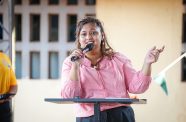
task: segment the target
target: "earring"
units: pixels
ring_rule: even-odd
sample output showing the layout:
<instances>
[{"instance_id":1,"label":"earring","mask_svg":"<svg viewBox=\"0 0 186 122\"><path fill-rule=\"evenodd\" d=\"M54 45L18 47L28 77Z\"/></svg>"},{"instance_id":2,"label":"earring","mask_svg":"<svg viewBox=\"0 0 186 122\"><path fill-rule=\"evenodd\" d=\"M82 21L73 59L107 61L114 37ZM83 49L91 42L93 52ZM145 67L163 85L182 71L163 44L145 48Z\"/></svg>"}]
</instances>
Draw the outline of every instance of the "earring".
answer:
<instances>
[{"instance_id":1,"label":"earring","mask_svg":"<svg viewBox=\"0 0 186 122\"><path fill-rule=\"evenodd\" d=\"M104 46L105 45L105 41L103 39L102 41L102 45Z\"/></svg>"}]
</instances>

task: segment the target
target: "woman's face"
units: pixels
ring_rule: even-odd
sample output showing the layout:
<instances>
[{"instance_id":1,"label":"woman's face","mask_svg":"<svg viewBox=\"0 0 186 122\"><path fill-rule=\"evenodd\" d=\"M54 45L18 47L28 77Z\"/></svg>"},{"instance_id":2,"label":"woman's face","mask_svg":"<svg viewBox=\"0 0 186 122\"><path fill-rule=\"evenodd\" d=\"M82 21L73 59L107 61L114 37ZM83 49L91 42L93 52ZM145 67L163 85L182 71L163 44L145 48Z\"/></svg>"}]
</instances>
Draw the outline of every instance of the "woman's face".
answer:
<instances>
[{"instance_id":1,"label":"woman's face","mask_svg":"<svg viewBox=\"0 0 186 122\"><path fill-rule=\"evenodd\" d=\"M93 43L94 45L94 47L92 51L100 51L101 45L102 36L101 32L100 27L96 26L97 25L92 23L88 23L84 25L83 26L80 32L79 37L79 42L81 46L81 48L83 48L89 43Z\"/></svg>"}]
</instances>

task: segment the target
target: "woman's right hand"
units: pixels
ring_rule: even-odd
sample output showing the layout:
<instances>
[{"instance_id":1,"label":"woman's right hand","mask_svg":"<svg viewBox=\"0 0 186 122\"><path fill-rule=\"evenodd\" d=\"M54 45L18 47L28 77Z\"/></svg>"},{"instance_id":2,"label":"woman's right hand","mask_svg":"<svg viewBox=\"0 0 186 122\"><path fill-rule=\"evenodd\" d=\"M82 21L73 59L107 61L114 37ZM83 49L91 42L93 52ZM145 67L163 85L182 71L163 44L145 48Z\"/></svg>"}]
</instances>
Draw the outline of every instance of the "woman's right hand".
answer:
<instances>
[{"instance_id":1,"label":"woman's right hand","mask_svg":"<svg viewBox=\"0 0 186 122\"><path fill-rule=\"evenodd\" d=\"M82 50L78 49L77 49L73 50L73 51L70 55L69 57L72 63L72 65L69 75L69 79L73 81L78 81L79 79L79 78L78 74L80 65L82 60L80 59L83 57L83 53ZM73 56L75 56L79 57L77 60L73 61L71 60Z\"/></svg>"},{"instance_id":2,"label":"woman's right hand","mask_svg":"<svg viewBox=\"0 0 186 122\"><path fill-rule=\"evenodd\" d=\"M75 49L70 55L70 57L71 61L77 63L81 63L81 59L84 55L81 49ZM74 57L78 57L79 58L74 61L72 61L73 56Z\"/></svg>"}]
</instances>

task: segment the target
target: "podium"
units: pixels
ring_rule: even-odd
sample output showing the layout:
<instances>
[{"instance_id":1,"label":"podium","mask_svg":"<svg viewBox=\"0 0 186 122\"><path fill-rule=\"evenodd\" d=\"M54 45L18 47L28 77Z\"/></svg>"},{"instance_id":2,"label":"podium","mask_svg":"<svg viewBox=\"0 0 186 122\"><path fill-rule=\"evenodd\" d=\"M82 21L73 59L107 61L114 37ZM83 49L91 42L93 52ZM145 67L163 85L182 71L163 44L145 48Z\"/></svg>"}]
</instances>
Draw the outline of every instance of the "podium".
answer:
<instances>
[{"instance_id":1,"label":"podium","mask_svg":"<svg viewBox=\"0 0 186 122\"><path fill-rule=\"evenodd\" d=\"M113 103L128 104L146 104L147 102L147 100L145 99L137 99L121 98L47 98L43 99L47 102L50 102L60 104L66 104L81 103L93 103L94 105L94 110L95 120L96 122L100 122L100 104L103 103Z\"/></svg>"}]
</instances>

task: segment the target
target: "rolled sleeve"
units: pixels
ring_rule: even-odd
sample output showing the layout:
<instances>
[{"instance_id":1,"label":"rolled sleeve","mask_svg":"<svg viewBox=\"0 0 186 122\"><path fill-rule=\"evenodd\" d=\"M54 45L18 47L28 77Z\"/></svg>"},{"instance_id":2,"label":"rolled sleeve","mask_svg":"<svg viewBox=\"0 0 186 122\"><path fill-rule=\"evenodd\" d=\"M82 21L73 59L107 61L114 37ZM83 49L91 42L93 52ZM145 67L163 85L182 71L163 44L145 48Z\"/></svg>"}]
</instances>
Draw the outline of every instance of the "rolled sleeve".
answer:
<instances>
[{"instance_id":1,"label":"rolled sleeve","mask_svg":"<svg viewBox=\"0 0 186 122\"><path fill-rule=\"evenodd\" d=\"M79 81L74 81L69 79L69 76L71 67L71 63L68 58L66 59L65 60L62 67L62 73L61 78L62 84L61 93L61 97L66 98L73 98L80 95L80 85Z\"/></svg>"},{"instance_id":2,"label":"rolled sleeve","mask_svg":"<svg viewBox=\"0 0 186 122\"><path fill-rule=\"evenodd\" d=\"M145 75L140 71L136 71L133 67L130 60L128 58L124 57L120 58L120 60L125 63L123 65L123 70L125 75L125 79L126 87L128 91L128 92L137 94L144 93L148 88L150 84L151 80L151 76L147 76Z\"/></svg>"},{"instance_id":3,"label":"rolled sleeve","mask_svg":"<svg viewBox=\"0 0 186 122\"><path fill-rule=\"evenodd\" d=\"M138 94L143 93L148 89L151 82L151 76L147 76L145 75L140 71L136 73L133 78L129 85L129 89L127 90L131 93L135 93Z\"/></svg>"},{"instance_id":4,"label":"rolled sleeve","mask_svg":"<svg viewBox=\"0 0 186 122\"><path fill-rule=\"evenodd\" d=\"M79 81L75 81L69 80L67 83L63 84L61 92L61 96L64 98L73 98L79 96L80 88L78 82Z\"/></svg>"}]
</instances>

